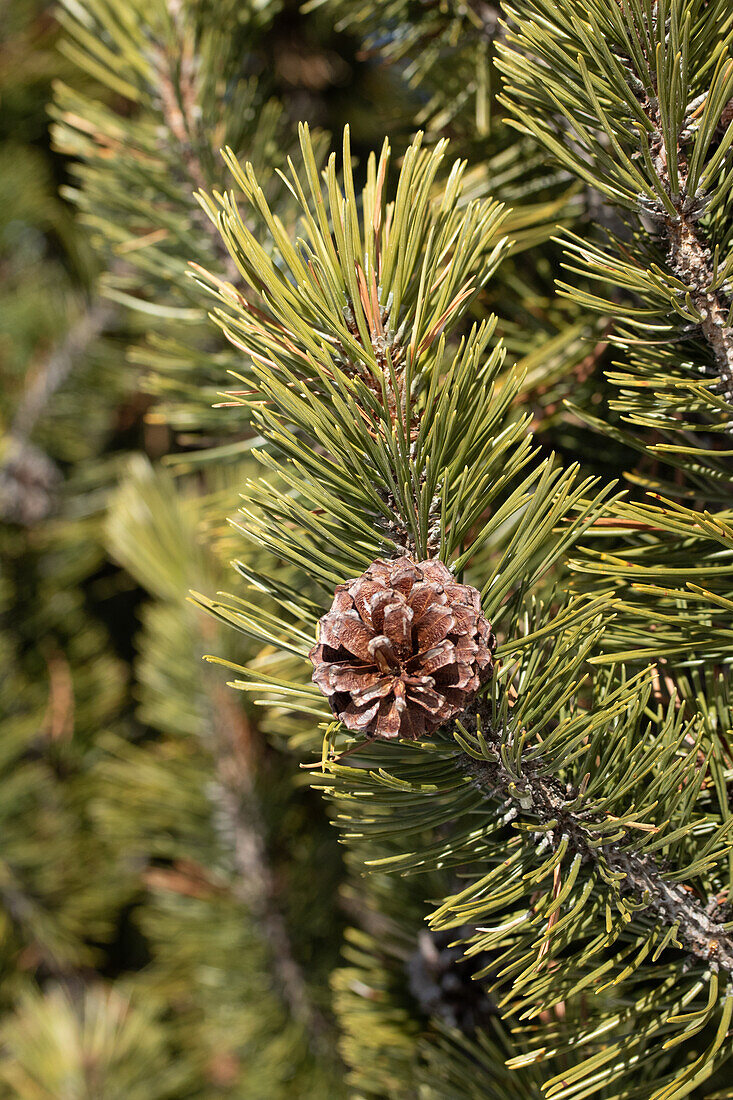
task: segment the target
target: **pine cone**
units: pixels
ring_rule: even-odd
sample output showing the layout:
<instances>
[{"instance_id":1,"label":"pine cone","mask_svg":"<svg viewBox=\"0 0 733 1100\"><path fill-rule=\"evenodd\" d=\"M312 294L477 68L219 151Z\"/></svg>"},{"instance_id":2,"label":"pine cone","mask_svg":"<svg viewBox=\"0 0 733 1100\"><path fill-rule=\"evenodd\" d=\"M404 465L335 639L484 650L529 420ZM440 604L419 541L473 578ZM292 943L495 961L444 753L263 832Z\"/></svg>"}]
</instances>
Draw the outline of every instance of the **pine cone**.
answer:
<instances>
[{"instance_id":1,"label":"pine cone","mask_svg":"<svg viewBox=\"0 0 733 1100\"><path fill-rule=\"evenodd\" d=\"M473 975L491 967L495 972L496 956L486 950L467 958L462 947L454 944L456 940L470 937L475 931L474 927L464 926L445 932L423 929L418 933L416 949L406 963L409 990L423 1014L428 1017L436 1017L467 1035L474 1035L479 1028L485 1028L498 1013L497 1006L486 991L487 979L475 980Z\"/></svg>"},{"instance_id":2,"label":"pine cone","mask_svg":"<svg viewBox=\"0 0 733 1100\"><path fill-rule=\"evenodd\" d=\"M313 680L328 699L333 712L349 729L386 739L419 739L463 711L492 671L496 641L481 611L479 593L474 587L457 583L448 569L439 560L416 563L406 556L392 561L376 560L362 576L338 586L330 611L320 620L319 641L309 654L314 667Z\"/></svg>"}]
</instances>

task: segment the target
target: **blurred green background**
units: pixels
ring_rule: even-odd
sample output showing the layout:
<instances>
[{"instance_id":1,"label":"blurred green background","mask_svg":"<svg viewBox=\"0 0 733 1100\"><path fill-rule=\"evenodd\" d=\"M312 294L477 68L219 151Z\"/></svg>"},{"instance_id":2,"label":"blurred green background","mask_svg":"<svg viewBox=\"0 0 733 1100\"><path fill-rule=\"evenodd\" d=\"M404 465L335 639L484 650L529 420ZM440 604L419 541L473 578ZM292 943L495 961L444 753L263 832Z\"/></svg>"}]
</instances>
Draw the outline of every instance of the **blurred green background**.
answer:
<instances>
[{"instance_id":1,"label":"blurred green background","mask_svg":"<svg viewBox=\"0 0 733 1100\"><path fill-rule=\"evenodd\" d=\"M292 772L258 734L220 673L208 674L200 654L217 646L217 630L184 604L187 587L213 583L229 542L222 519L235 503L239 465L216 474L180 467L154 472L149 460L200 451L220 430L213 422L202 445L197 415L205 419L211 394L177 419L155 413L159 402L133 349L143 343L151 319L98 292L99 273L115 264L65 191L74 184L74 148L51 135L49 108L58 81L125 114L112 89L83 69L73 51L62 47L57 7L42 0L3 0L0 4L0 607L0 1097L153 1100L164 1097L340 1095L342 1078L328 1006L328 975L338 959L343 912L334 903L341 874L340 855L319 799L303 786L293 789ZM335 132L350 118L358 146L377 140L395 119L382 78L357 55L357 43L322 19L301 17L295 4L281 4L263 19L251 72L286 105L287 126L302 117ZM285 991L277 978L285 958L297 977ZM378 87L384 118L364 106ZM223 727L236 742L223 751L216 738ZM146 571L146 546L162 568Z\"/></svg>"}]
</instances>

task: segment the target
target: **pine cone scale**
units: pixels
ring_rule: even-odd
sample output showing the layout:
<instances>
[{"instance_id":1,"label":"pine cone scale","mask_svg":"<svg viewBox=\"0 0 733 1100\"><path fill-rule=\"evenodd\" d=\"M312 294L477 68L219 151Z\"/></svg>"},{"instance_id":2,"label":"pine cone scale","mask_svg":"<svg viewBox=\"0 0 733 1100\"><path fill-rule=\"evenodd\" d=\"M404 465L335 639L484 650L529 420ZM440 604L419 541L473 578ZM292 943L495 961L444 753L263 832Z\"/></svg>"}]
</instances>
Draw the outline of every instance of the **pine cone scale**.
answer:
<instances>
[{"instance_id":1,"label":"pine cone scale","mask_svg":"<svg viewBox=\"0 0 733 1100\"><path fill-rule=\"evenodd\" d=\"M370 725L377 714L381 704L381 700L377 700L372 705L368 706L351 702L348 706L342 713L342 719L349 729L358 731L367 729Z\"/></svg>"},{"instance_id":2,"label":"pine cone scale","mask_svg":"<svg viewBox=\"0 0 733 1100\"><path fill-rule=\"evenodd\" d=\"M410 594L415 623L419 623L430 604L440 598L440 588L434 582L420 582L415 584Z\"/></svg>"},{"instance_id":3,"label":"pine cone scale","mask_svg":"<svg viewBox=\"0 0 733 1100\"><path fill-rule=\"evenodd\" d=\"M391 677L380 677L377 669L369 666L331 666L329 685L337 692L358 693L362 698L373 697L374 693L378 695L383 687L384 693L388 692L391 681Z\"/></svg>"},{"instance_id":4,"label":"pine cone scale","mask_svg":"<svg viewBox=\"0 0 733 1100\"><path fill-rule=\"evenodd\" d=\"M494 636L481 611L479 592L470 586L458 583L444 564L437 561L415 562L407 556L392 561L376 560L362 576L338 586L329 612L319 622L319 640L309 654L314 667L313 680L328 699L333 712L348 728L384 739L420 739L465 709L493 669Z\"/></svg>"},{"instance_id":5,"label":"pine cone scale","mask_svg":"<svg viewBox=\"0 0 733 1100\"><path fill-rule=\"evenodd\" d=\"M445 639L447 635L453 631L456 621L449 607L434 605L426 610L416 628L418 652L422 652L433 647Z\"/></svg>"},{"instance_id":6,"label":"pine cone scale","mask_svg":"<svg viewBox=\"0 0 733 1100\"><path fill-rule=\"evenodd\" d=\"M385 608L390 601L391 593L376 583L371 584L365 583L354 595L353 600L357 610L364 622L378 632L382 633Z\"/></svg>"},{"instance_id":7,"label":"pine cone scale","mask_svg":"<svg viewBox=\"0 0 733 1100\"><path fill-rule=\"evenodd\" d=\"M448 640L444 639L441 643L423 653L418 654L410 659L407 663L406 668L411 673L419 671L425 675L431 676L439 670L453 663L455 659L455 649Z\"/></svg>"},{"instance_id":8,"label":"pine cone scale","mask_svg":"<svg viewBox=\"0 0 733 1100\"><path fill-rule=\"evenodd\" d=\"M325 643L336 649L343 647L354 656L365 662L374 660L369 650L369 644L373 638L372 632L355 611L350 610L341 614L330 623L328 632L324 639Z\"/></svg>"},{"instance_id":9,"label":"pine cone scale","mask_svg":"<svg viewBox=\"0 0 733 1100\"><path fill-rule=\"evenodd\" d=\"M412 608L406 602L388 604L384 612L383 631L397 649L407 655L412 651L412 629L414 613Z\"/></svg>"}]
</instances>

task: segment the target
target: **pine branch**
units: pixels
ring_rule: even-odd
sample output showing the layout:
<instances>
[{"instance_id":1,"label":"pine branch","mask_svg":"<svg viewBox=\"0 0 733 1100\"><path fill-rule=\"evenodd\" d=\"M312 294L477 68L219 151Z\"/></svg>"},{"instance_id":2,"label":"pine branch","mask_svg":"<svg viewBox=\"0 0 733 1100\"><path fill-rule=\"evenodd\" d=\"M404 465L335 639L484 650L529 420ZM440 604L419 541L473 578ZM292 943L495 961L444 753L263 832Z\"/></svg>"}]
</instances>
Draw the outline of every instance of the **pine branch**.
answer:
<instances>
[{"instance_id":1,"label":"pine branch","mask_svg":"<svg viewBox=\"0 0 733 1100\"><path fill-rule=\"evenodd\" d=\"M15 439L28 439L51 399L68 378L77 362L109 325L114 314L114 308L108 303L97 300L90 303L40 370L32 375L14 416L11 432Z\"/></svg>"},{"instance_id":2,"label":"pine branch","mask_svg":"<svg viewBox=\"0 0 733 1100\"><path fill-rule=\"evenodd\" d=\"M196 78L199 63L183 31L181 20L182 5L178 0L167 0L167 9L178 36L179 55L176 59L160 44L155 49L155 71L157 75L162 114L168 129L179 144L185 168L195 189L206 188L208 181L200 160L195 151L195 143L198 139L197 109L198 93ZM176 81L176 61L179 69ZM177 87L180 99L176 96Z\"/></svg>"},{"instance_id":3,"label":"pine branch","mask_svg":"<svg viewBox=\"0 0 733 1100\"><path fill-rule=\"evenodd\" d=\"M8 450L0 467L0 516L7 521L30 525L46 517L53 508L52 492L60 479L60 473L54 462L41 450L32 443L30 438L39 420L57 392L62 387L94 341L108 328L116 312L111 303L95 300L89 304L39 370L31 374L17 408L8 435Z\"/></svg>"},{"instance_id":4,"label":"pine branch","mask_svg":"<svg viewBox=\"0 0 733 1100\"><path fill-rule=\"evenodd\" d=\"M553 778L539 757L523 760L520 780L506 768L501 752L501 735L493 730L488 708L479 705L480 726L486 745L496 756L477 758L466 753L459 757L459 766L475 780L484 794L492 800L499 798L508 804L513 818L519 816L516 803L543 826L542 835L554 852L565 839L571 852L585 863L598 863L606 879L617 876L620 890L631 894L651 916L673 930L670 939L712 970L725 972L733 979L733 937L726 924L714 919L716 900L705 906L686 888L667 881L659 864L650 856L627 850L618 841L600 845L589 827L602 819L577 808L580 791ZM475 714L463 720L467 729L475 733L477 725Z\"/></svg>"},{"instance_id":5,"label":"pine branch","mask_svg":"<svg viewBox=\"0 0 733 1100\"><path fill-rule=\"evenodd\" d=\"M138 455L110 508L107 531L113 555L156 600L156 610L168 609L170 616L160 621L141 652L155 666L141 669L141 681L156 688L143 698L143 721L159 729L161 701L165 707L165 728L180 736L182 714L194 715L190 728L204 746L214 774L205 791L209 819L219 835L216 848L230 864L228 893L243 906L259 933L272 960L273 984L290 1013L309 1034L314 1051L328 1027L312 1003L305 978L293 954L288 930L279 906L279 889L269 865L265 827L256 780L260 743L245 714L227 689L213 673L199 677L202 650L216 641L210 617L194 617L183 597L194 577L213 576L214 560L202 558L198 526L203 519L200 505L192 512L180 487L166 473L155 471ZM166 669L173 665L185 669L180 681L168 682ZM186 700L182 713L171 717L170 706ZM173 650L160 651L173 636Z\"/></svg>"},{"instance_id":6,"label":"pine branch","mask_svg":"<svg viewBox=\"0 0 733 1100\"><path fill-rule=\"evenodd\" d=\"M216 256L223 264L228 279L236 279L238 271L216 228L194 200L194 193L210 188L216 182L205 169L196 147L206 139L201 131L200 92L197 78L201 68L201 62L194 52L190 36L186 36L183 25L183 9L180 0L167 0L166 7L176 34L177 54L172 53L167 44L157 44L154 50L152 69L156 83L161 113L168 134L160 139L165 142L170 134L178 144L182 164L191 187L191 219L207 233Z\"/></svg>"},{"instance_id":7,"label":"pine branch","mask_svg":"<svg viewBox=\"0 0 733 1100\"><path fill-rule=\"evenodd\" d=\"M294 958L286 925L277 903L277 890L267 857L263 826L253 781L252 734L245 716L232 702L229 690L215 677L208 677L207 689L215 734L218 785L214 797L220 811L220 826L233 850L238 877L233 893L247 908L257 922L271 951L276 978L292 1017L307 1028L314 1045L319 1045L327 1029L326 1021L311 1001L302 970Z\"/></svg>"},{"instance_id":8,"label":"pine branch","mask_svg":"<svg viewBox=\"0 0 733 1100\"><path fill-rule=\"evenodd\" d=\"M661 203L655 213L662 224L669 248L669 263L675 275L692 290L692 303L701 317L700 329L713 354L722 381L722 396L733 405L733 328L728 321L732 302L718 290L712 290L716 283L712 254L699 227L699 215L705 210L687 190L688 168L683 147L677 142L675 162L678 166L678 189L675 195L669 168L673 152L667 148L658 105L651 102L644 95L642 107L653 128L649 136L650 146L657 149L654 159L655 169L676 213L674 218Z\"/></svg>"},{"instance_id":9,"label":"pine branch","mask_svg":"<svg viewBox=\"0 0 733 1100\"><path fill-rule=\"evenodd\" d=\"M615 317L618 345L626 349L630 360L625 374L611 379L622 386L619 408L633 409L635 422L665 431L701 430L700 421L729 428L733 383L733 342L726 219L733 134L729 112L733 80L730 19L724 4L706 4L704 17L688 0L675 0L645 7L565 0L556 6L544 0L529 0L520 9L507 8L508 36L499 49L505 92L499 99L514 115L514 125L538 139L562 165L619 210L632 211L640 221L610 233L608 248L565 232L569 271L617 289L601 296L574 281L557 283L562 293L587 309ZM677 356L663 346L674 340L688 345L704 341L705 351L696 346ZM619 309L617 288L628 293L628 304ZM699 381L699 374L718 377L714 387ZM666 263L653 255L658 245L666 246Z\"/></svg>"},{"instance_id":10,"label":"pine branch","mask_svg":"<svg viewBox=\"0 0 733 1100\"><path fill-rule=\"evenodd\" d=\"M61 979L68 975L69 967L49 944L42 942L41 938L32 935L32 930L38 919L43 920L44 914L38 903L27 893L22 888L10 868L6 866L3 876L5 880L0 885L0 902L11 923L20 929L27 929L31 931L31 946L36 962L46 969L54 978Z\"/></svg>"},{"instance_id":11,"label":"pine branch","mask_svg":"<svg viewBox=\"0 0 733 1100\"><path fill-rule=\"evenodd\" d=\"M317 782L338 800L345 840L364 842L364 866L408 873L481 866L481 875L434 910L430 923L437 929L472 927L467 953L498 949L500 970L522 1019L567 1001L569 1029L555 1034L549 1021L539 1056L570 1053L601 1036L591 1054L568 1070L575 1080L594 1074L585 1095L639 1071L625 1055L639 1050L651 1079L666 1083L668 1035L708 981L711 1005L697 1014L706 1022L719 1007L717 971L733 977L733 940L716 901L706 908L688 884L703 880L706 894L722 888L719 866L728 855L729 817L697 761L705 722L674 711L654 717L648 704L650 688L615 664L593 681L593 700L577 695L588 658L606 659L604 635L613 610L608 583L593 606L582 600L559 615L548 575L572 542L601 515L604 498L548 462L519 482L531 448L522 424L503 421L516 396L514 377L497 393L484 356L493 329L472 331L450 365L445 344L434 341L448 307L483 279L455 266L471 236L489 241L485 216L452 231L457 190L444 189L439 219L427 201L424 167L438 167L414 146L405 158L394 204L387 205L379 183L387 157L370 159L361 207L353 191L348 134L344 143L344 191L331 158L323 191L302 133L308 194L294 165L291 187L302 203L306 239L294 244L261 196L253 169L229 161L242 192L271 231L277 259L262 247L227 195L206 202L259 305L255 307L202 270L201 281L223 303L217 317L230 340L253 361L258 386L241 392L276 453L259 455L273 480L249 483L240 530L278 559L258 573L241 568L258 595L228 603L199 598L216 616L284 657L308 655L318 610L336 586L333 612L320 618L316 687L353 703L361 681L372 689L375 596L362 598L370 567L382 569L398 549L427 551L434 499L441 497L438 560L482 578L481 607L509 650L518 636L521 661L513 682L495 680L491 714L514 703L512 723L487 723L489 743L465 730L462 783L456 775L455 751L416 737L414 745L376 745L391 735L376 730L364 768L327 764ZM299 666L253 665L234 683L262 704L326 718ZM726 992L715 1039L702 1059L688 1062L675 1086L713 1068L729 1024L733 993ZM386 500L413 541L378 539ZM635 1009L639 1033L628 1040L632 998L662 972L666 975ZM367 733L381 702L352 707L357 732ZM579 1006L579 991L624 983L626 989ZM651 966L668 946L685 951L706 970L668 958L655 970ZM399 342L381 355L382 307ZM509 814L485 813L486 799L508 802ZM534 730L541 739L528 748L512 730ZM622 1027L610 1038L606 1027L615 1002ZM562 975L544 960L550 952L564 955ZM566 788L555 776L588 776L576 787ZM518 816L517 802L528 819L511 832L503 826ZM262 592L277 602L279 615L262 610ZM395 681L390 672L379 685L385 698ZM397 578L411 592L406 574L389 578L391 600ZM535 832L552 848L548 859L534 840ZM327 745L340 733L334 722L326 728ZM435 832L434 844L408 840ZM349 670L335 669L346 649ZM498 910L503 918L495 928L487 918ZM489 714L486 694L475 715ZM577 1008L589 1028L578 1032ZM568 849L574 866L561 872ZM601 1056L610 1066L596 1074Z\"/></svg>"}]
</instances>

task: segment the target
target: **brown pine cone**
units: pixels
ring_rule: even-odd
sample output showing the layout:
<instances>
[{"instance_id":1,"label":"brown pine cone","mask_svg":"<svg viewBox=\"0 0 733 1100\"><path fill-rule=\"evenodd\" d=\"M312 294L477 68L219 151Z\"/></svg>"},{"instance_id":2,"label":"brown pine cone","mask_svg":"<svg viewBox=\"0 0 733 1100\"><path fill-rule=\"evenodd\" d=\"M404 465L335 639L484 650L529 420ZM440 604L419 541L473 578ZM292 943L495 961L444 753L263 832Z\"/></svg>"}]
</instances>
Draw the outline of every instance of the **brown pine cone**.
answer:
<instances>
[{"instance_id":1,"label":"brown pine cone","mask_svg":"<svg viewBox=\"0 0 733 1100\"><path fill-rule=\"evenodd\" d=\"M328 699L333 712L349 729L384 739L419 739L464 711L493 668L492 655L497 643L481 610L479 592L471 586L457 583L447 567L439 561L414 562L407 556L392 561L376 560L362 576L338 586L331 609L319 622L319 641L309 654L314 667L313 680Z\"/></svg>"}]
</instances>

